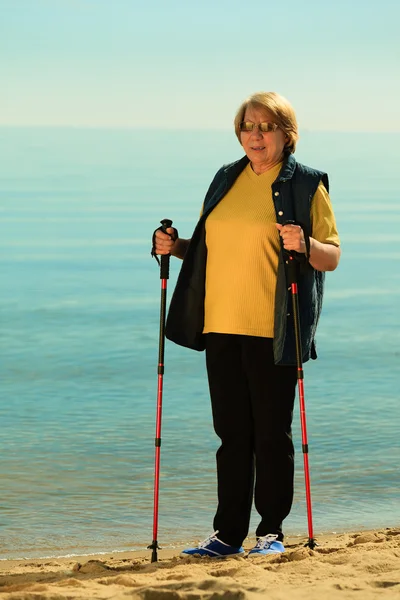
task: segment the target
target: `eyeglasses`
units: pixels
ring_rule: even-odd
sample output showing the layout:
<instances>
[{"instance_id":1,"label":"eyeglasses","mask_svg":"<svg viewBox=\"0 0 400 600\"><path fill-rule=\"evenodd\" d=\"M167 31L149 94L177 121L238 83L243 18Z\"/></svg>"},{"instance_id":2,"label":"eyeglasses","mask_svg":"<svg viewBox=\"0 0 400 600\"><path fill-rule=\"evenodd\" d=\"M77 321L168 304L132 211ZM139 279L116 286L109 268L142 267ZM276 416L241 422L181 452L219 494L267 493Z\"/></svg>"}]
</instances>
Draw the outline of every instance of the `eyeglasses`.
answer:
<instances>
[{"instance_id":1,"label":"eyeglasses","mask_svg":"<svg viewBox=\"0 0 400 600\"><path fill-rule=\"evenodd\" d=\"M276 131L278 127L277 123L263 122L258 124L248 121L244 121L240 123L239 128L241 132L252 132L256 128L263 133Z\"/></svg>"}]
</instances>

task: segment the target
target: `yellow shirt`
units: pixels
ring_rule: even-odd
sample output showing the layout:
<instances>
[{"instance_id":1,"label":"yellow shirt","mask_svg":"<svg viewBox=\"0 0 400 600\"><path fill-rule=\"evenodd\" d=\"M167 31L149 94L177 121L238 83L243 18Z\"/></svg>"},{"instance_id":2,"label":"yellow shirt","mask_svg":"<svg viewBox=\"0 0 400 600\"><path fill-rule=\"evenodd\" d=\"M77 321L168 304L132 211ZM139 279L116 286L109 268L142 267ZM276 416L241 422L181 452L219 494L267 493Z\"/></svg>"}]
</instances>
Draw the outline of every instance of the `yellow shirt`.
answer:
<instances>
[{"instance_id":1,"label":"yellow shirt","mask_svg":"<svg viewBox=\"0 0 400 600\"><path fill-rule=\"evenodd\" d=\"M272 195L271 186L279 174L282 162L261 175L256 175L249 164L241 173L230 190L208 216L206 223L207 264L206 273L205 320L203 332L239 334L263 337L274 337L274 316L275 292L280 244L279 233L276 227L276 215ZM328 193L321 182L312 200L311 211L312 237L321 242L339 245L339 239Z\"/></svg>"}]
</instances>

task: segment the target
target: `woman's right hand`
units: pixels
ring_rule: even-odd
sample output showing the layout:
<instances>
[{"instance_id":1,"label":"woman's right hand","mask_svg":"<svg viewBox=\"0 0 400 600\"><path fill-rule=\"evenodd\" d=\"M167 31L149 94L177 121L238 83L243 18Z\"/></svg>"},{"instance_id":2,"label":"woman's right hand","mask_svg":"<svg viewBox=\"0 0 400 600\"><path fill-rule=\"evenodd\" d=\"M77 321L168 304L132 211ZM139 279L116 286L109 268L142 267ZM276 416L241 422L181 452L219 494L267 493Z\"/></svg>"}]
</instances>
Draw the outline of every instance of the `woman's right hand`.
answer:
<instances>
[{"instance_id":1,"label":"woman's right hand","mask_svg":"<svg viewBox=\"0 0 400 600\"><path fill-rule=\"evenodd\" d=\"M176 239L176 229L171 227L166 229L167 234L160 230L155 231L155 253L161 255L166 255L172 253L172 249L175 243Z\"/></svg>"}]
</instances>

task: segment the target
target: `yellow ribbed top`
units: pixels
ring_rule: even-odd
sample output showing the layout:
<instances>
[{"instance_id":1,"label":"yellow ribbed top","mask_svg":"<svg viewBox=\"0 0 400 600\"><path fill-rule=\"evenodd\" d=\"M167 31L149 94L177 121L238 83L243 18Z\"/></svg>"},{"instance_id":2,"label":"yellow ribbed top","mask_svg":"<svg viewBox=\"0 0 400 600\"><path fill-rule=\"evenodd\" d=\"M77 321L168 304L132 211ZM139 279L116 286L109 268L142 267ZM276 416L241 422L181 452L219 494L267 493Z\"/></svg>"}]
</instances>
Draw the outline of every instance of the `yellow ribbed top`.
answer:
<instances>
[{"instance_id":1,"label":"yellow ribbed top","mask_svg":"<svg viewBox=\"0 0 400 600\"><path fill-rule=\"evenodd\" d=\"M241 173L230 190L208 216L206 223L207 266L206 271L205 320L203 332L238 334L265 337L274 337L274 311L276 282L280 244L278 231L275 225L276 217L272 194L271 186L279 174L282 162L261 175L255 174L249 164ZM313 229L312 236L322 242L327 242L339 245L335 222L328 194L321 183L312 201L311 220Z\"/></svg>"}]
</instances>

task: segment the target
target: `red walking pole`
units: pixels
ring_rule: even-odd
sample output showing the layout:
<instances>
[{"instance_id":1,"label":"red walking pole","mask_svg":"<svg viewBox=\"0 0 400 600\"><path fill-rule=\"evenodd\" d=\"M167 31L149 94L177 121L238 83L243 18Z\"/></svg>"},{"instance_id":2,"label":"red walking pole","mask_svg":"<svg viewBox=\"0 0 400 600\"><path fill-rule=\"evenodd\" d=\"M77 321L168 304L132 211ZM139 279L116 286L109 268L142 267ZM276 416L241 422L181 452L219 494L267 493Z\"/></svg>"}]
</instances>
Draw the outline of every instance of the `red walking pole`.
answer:
<instances>
[{"instance_id":1,"label":"red walking pole","mask_svg":"<svg viewBox=\"0 0 400 600\"><path fill-rule=\"evenodd\" d=\"M294 322L296 353L297 373L300 408L300 414L302 437L302 449L303 453L305 482L308 523L308 541L305 545L312 549L317 545L313 533L312 504L311 499L310 476L308 456L308 443L306 421L304 390L304 378L302 356L301 334L300 323L297 276L297 270L298 264L292 252L290 252L288 259L288 277L291 288Z\"/></svg>"},{"instance_id":2,"label":"red walking pole","mask_svg":"<svg viewBox=\"0 0 400 600\"><path fill-rule=\"evenodd\" d=\"M148 547L152 552L151 562L157 562L157 550L160 549L158 542L158 519L159 497L160 464L161 442L161 429L162 409L163 387L164 363L165 333L166 308L167 288L167 281L169 278L169 273L170 255L161 255L161 264L154 252L154 236L152 255L155 256L160 265L161 293L160 320L159 343L158 374L157 402L156 407L156 424L155 447L155 465L154 488L153 534L153 538L152 542ZM168 219L162 219L160 230L167 234L166 229L172 226L172 221Z\"/></svg>"}]
</instances>

